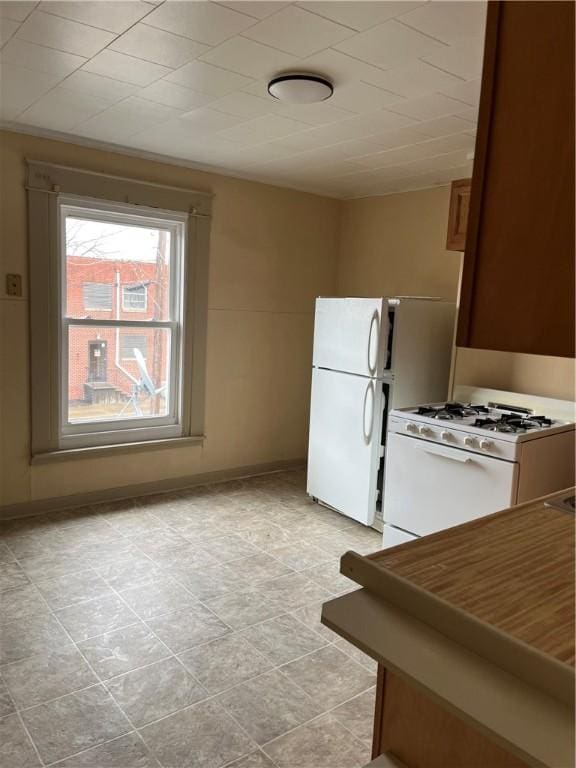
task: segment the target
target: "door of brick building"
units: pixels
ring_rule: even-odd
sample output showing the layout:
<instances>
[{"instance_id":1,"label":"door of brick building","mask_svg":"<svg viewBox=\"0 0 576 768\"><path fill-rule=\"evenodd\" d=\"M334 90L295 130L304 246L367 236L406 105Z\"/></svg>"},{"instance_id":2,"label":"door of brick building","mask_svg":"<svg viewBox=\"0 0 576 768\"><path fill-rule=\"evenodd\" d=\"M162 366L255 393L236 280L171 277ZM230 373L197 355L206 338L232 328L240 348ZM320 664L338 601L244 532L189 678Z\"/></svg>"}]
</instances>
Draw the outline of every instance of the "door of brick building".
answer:
<instances>
[{"instance_id":1,"label":"door of brick building","mask_svg":"<svg viewBox=\"0 0 576 768\"><path fill-rule=\"evenodd\" d=\"M89 382L105 382L107 379L107 341L89 341Z\"/></svg>"}]
</instances>

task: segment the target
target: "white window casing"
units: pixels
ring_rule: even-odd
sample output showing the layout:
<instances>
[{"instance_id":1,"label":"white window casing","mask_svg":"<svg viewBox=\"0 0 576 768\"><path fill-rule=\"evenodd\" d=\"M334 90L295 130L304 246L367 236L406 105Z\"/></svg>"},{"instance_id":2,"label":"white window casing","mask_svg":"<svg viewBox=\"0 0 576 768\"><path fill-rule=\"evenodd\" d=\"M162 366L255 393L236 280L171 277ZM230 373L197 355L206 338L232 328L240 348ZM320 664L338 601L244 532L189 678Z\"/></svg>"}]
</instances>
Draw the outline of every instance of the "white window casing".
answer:
<instances>
[{"instance_id":1,"label":"white window casing","mask_svg":"<svg viewBox=\"0 0 576 768\"><path fill-rule=\"evenodd\" d=\"M80 449L186 437L203 437L208 255L211 195L36 162L28 160L29 240L31 268L32 386L32 456ZM170 232L168 317L149 317L149 286L136 281L104 288L102 283L82 284L84 309L105 311L112 292L112 311L103 319L66 311L66 249L62 234L67 216ZM69 420L69 333L78 327L93 335L106 334L113 339L109 361L133 380L135 390L161 399L165 406L161 413L150 409L147 416L136 406L120 419L104 415L97 418ZM147 359L152 353L150 332L163 339L166 370L160 387L154 392L145 383ZM87 307L87 298L98 306Z\"/></svg>"}]
</instances>

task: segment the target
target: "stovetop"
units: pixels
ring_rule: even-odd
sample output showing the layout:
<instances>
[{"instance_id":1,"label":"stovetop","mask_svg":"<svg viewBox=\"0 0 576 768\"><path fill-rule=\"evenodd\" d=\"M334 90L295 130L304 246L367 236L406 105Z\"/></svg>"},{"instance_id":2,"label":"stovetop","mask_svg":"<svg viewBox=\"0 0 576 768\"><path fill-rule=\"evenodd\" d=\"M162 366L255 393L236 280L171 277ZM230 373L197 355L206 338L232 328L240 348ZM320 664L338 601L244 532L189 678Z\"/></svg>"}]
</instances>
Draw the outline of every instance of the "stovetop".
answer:
<instances>
[{"instance_id":1,"label":"stovetop","mask_svg":"<svg viewBox=\"0 0 576 768\"><path fill-rule=\"evenodd\" d=\"M536 429L540 430L554 425L555 421L545 416L533 414L526 409L504 410L505 406L501 407L450 402L440 405L419 406L415 409L407 409L416 415L423 416L442 421L459 422L475 427L485 429L492 432L509 433L520 433Z\"/></svg>"},{"instance_id":2,"label":"stovetop","mask_svg":"<svg viewBox=\"0 0 576 768\"><path fill-rule=\"evenodd\" d=\"M529 434L534 437L541 436L543 432L552 431L572 426L570 422L556 420L541 414L535 413L528 409L494 403L486 405L470 403L448 402L439 404L432 404L409 408L398 409L395 413L406 418L412 417L418 420L465 431L472 431L477 434L485 432L490 434L493 438L498 437L517 440L527 438Z\"/></svg>"}]
</instances>

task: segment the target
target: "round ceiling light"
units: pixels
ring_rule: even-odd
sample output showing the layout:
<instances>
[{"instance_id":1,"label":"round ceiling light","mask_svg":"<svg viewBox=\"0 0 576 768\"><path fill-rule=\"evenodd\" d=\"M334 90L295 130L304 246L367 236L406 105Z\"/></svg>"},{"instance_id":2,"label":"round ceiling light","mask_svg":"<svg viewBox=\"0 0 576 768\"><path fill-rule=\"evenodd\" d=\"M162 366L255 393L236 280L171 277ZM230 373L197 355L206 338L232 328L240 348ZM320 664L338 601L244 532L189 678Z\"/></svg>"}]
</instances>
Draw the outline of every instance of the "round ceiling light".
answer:
<instances>
[{"instance_id":1,"label":"round ceiling light","mask_svg":"<svg viewBox=\"0 0 576 768\"><path fill-rule=\"evenodd\" d=\"M279 100L291 103L302 104L321 102L331 97L334 89L332 83L324 77L308 74L286 74L273 78L268 85L268 91L270 95Z\"/></svg>"}]
</instances>

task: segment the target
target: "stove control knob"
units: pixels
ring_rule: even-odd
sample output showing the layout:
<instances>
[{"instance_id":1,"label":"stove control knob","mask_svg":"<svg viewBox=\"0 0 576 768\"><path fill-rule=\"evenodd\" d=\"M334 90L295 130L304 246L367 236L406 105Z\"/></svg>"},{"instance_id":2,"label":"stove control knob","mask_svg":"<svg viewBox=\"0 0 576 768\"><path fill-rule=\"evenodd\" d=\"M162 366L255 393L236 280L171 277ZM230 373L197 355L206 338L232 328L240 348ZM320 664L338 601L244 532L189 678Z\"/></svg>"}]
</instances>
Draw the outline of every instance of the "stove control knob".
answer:
<instances>
[{"instance_id":1,"label":"stove control knob","mask_svg":"<svg viewBox=\"0 0 576 768\"><path fill-rule=\"evenodd\" d=\"M474 437L470 436L466 436L464 439L464 445L470 447L475 447L476 443L476 439Z\"/></svg>"},{"instance_id":2,"label":"stove control knob","mask_svg":"<svg viewBox=\"0 0 576 768\"><path fill-rule=\"evenodd\" d=\"M447 430L443 430L440 436L442 440L446 441L450 441L452 438L452 434Z\"/></svg>"},{"instance_id":3,"label":"stove control knob","mask_svg":"<svg viewBox=\"0 0 576 768\"><path fill-rule=\"evenodd\" d=\"M492 441L486 439L482 439L479 441L479 445L480 449L485 450L489 450L493 445Z\"/></svg>"},{"instance_id":4,"label":"stove control knob","mask_svg":"<svg viewBox=\"0 0 576 768\"><path fill-rule=\"evenodd\" d=\"M420 426L418 430L419 434L423 436L428 436L432 435L432 431L429 427L425 426Z\"/></svg>"},{"instance_id":5,"label":"stove control knob","mask_svg":"<svg viewBox=\"0 0 576 768\"><path fill-rule=\"evenodd\" d=\"M412 423L408 423L406 426L406 431L413 433L417 433L418 431L418 427L416 424Z\"/></svg>"}]
</instances>

